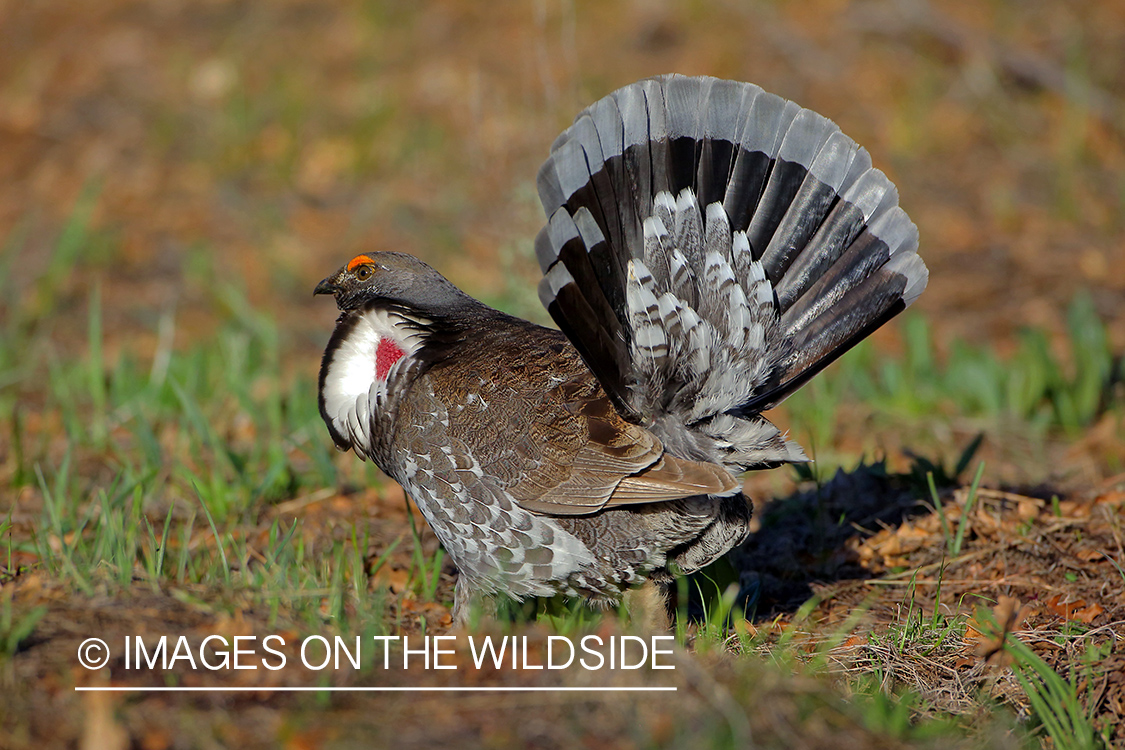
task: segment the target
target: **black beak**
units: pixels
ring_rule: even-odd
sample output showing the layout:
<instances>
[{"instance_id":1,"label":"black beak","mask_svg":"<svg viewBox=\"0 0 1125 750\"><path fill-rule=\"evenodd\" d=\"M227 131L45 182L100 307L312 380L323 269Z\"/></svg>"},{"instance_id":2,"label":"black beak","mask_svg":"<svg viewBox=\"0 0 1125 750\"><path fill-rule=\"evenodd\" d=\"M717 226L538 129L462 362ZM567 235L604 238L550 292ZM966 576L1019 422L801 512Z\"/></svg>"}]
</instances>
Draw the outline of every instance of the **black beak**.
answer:
<instances>
[{"instance_id":1,"label":"black beak","mask_svg":"<svg viewBox=\"0 0 1125 750\"><path fill-rule=\"evenodd\" d=\"M340 289L334 282L335 275L321 280L314 289L314 295L323 295L321 294L335 295Z\"/></svg>"}]
</instances>

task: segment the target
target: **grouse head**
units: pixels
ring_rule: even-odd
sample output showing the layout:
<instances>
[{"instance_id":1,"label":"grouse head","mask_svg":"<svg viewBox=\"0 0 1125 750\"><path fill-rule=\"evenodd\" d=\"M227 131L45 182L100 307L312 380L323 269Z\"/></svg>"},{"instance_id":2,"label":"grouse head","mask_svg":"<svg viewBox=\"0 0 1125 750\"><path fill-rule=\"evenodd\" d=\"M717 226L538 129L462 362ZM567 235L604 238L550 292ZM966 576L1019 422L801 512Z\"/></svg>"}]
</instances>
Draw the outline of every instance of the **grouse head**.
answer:
<instances>
[{"instance_id":1,"label":"grouse head","mask_svg":"<svg viewBox=\"0 0 1125 750\"><path fill-rule=\"evenodd\" d=\"M378 449L385 418L391 420L395 398L408 389L414 378L451 356L472 332L480 329L491 310L463 292L427 264L409 255L392 252L373 252L359 255L317 285L313 294L333 294L341 312L322 361L319 380L320 411L338 448L354 448L359 455L372 457Z\"/></svg>"},{"instance_id":2,"label":"grouse head","mask_svg":"<svg viewBox=\"0 0 1125 750\"><path fill-rule=\"evenodd\" d=\"M346 314L352 311L376 307L416 313L428 317L447 317L480 304L464 293L427 264L410 255L393 252L374 252L356 256L332 275L322 280L315 288L314 294L334 294L339 309Z\"/></svg>"}]
</instances>

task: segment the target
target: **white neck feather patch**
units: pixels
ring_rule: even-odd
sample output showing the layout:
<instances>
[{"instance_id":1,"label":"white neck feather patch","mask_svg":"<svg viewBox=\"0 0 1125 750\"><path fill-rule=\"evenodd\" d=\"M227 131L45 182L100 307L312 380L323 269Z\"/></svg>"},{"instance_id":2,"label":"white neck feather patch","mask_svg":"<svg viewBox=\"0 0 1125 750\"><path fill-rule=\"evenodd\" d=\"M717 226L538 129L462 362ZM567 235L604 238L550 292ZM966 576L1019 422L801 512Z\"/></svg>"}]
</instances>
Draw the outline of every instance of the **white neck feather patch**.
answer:
<instances>
[{"instance_id":1,"label":"white neck feather patch","mask_svg":"<svg viewBox=\"0 0 1125 750\"><path fill-rule=\"evenodd\" d=\"M394 372L407 365L423 343L424 335L417 327L417 322L396 313L383 310L369 310L358 316L351 330L341 341L331 356L323 382L322 398L325 412L336 432L351 443L357 454L369 455L371 446L370 426L387 395L387 383Z\"/></svg>"}]
</instances>

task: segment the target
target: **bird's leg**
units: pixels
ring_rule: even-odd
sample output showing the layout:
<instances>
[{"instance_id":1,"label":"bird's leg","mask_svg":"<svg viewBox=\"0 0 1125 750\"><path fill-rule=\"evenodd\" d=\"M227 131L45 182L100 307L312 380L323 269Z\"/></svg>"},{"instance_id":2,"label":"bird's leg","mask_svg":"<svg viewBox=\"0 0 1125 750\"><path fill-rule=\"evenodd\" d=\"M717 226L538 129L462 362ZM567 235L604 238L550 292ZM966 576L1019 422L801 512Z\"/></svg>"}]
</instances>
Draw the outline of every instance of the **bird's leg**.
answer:
<instances>
[{"instance_id":1,"label":"bird's leg","mask_svg":"<svg viewBox=\"0 0 1125 750\"><path fill-rule=\"evenodd\" d=\"M624 595L624 601L633 626L643 633L666 633L672 631L672 622L669 611L668 585L647 579L641 586L630 589Z\"/></svg>"},{"instance_id":2,"label":"bird's leg","mask_svg":"<svg viewBox=\"0 0 1125 750\"><path fill-rule=\"evenodd\" d=\"M455 588L452 615L452 629L457 630L468 630L473 623L473 614L477 613L477 624L495 618L496 612L495 600L491 597L482 595L473 589L467 577L458 572Z\"/></svg>"}]
</instances>

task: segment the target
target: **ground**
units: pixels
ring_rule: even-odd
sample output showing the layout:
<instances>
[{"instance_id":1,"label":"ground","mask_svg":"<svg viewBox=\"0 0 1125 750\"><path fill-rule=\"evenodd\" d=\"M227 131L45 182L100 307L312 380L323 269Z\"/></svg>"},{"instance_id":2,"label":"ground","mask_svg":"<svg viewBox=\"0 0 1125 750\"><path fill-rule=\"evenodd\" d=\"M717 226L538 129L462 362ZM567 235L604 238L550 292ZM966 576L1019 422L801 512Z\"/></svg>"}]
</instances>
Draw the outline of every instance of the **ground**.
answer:
<instances>
[{"instance_id":1,"label":"ground","mask_svg":"<svg viewBox=\"0 0 1125 750\"><path fill-rule=\"evenodd\" d=\"M0 385L0 683L0 747L418 746L721 747L1122 746L1125 650L1125 367L1125 3L682 3L665 2L500 4L180 0L0 3ZM541 223L532 180L552 140L580 108L624 83L668 71L750 80L833 118L898 185L902 204L919 226L931 285L913 309L772 414L817 460L811 468L749 475L757 524L749 543L680 591L675 669L607 672L475 668L463 648L450 671L383 668L371 650L361 667L317 672L295 666L303 637L447 636L454 570L397 487L351 455L336 455L316 412L313 378L336 311L311 293L314 284L361 250L412 251L484 301L542 322L531 242ZM195 648L208 634L284 638L284 670L128 670L120 652L100 671L78 666L79 643L185 635ZM544 657L549 636L630 635L629 617L539 602L484 628L528 638L532 662ZM676 693L284 693L263 688L294 686L677 686ZM264 690L226 693L75 693L74 686L258 686Z\"/></svg>"}]
</instances>

